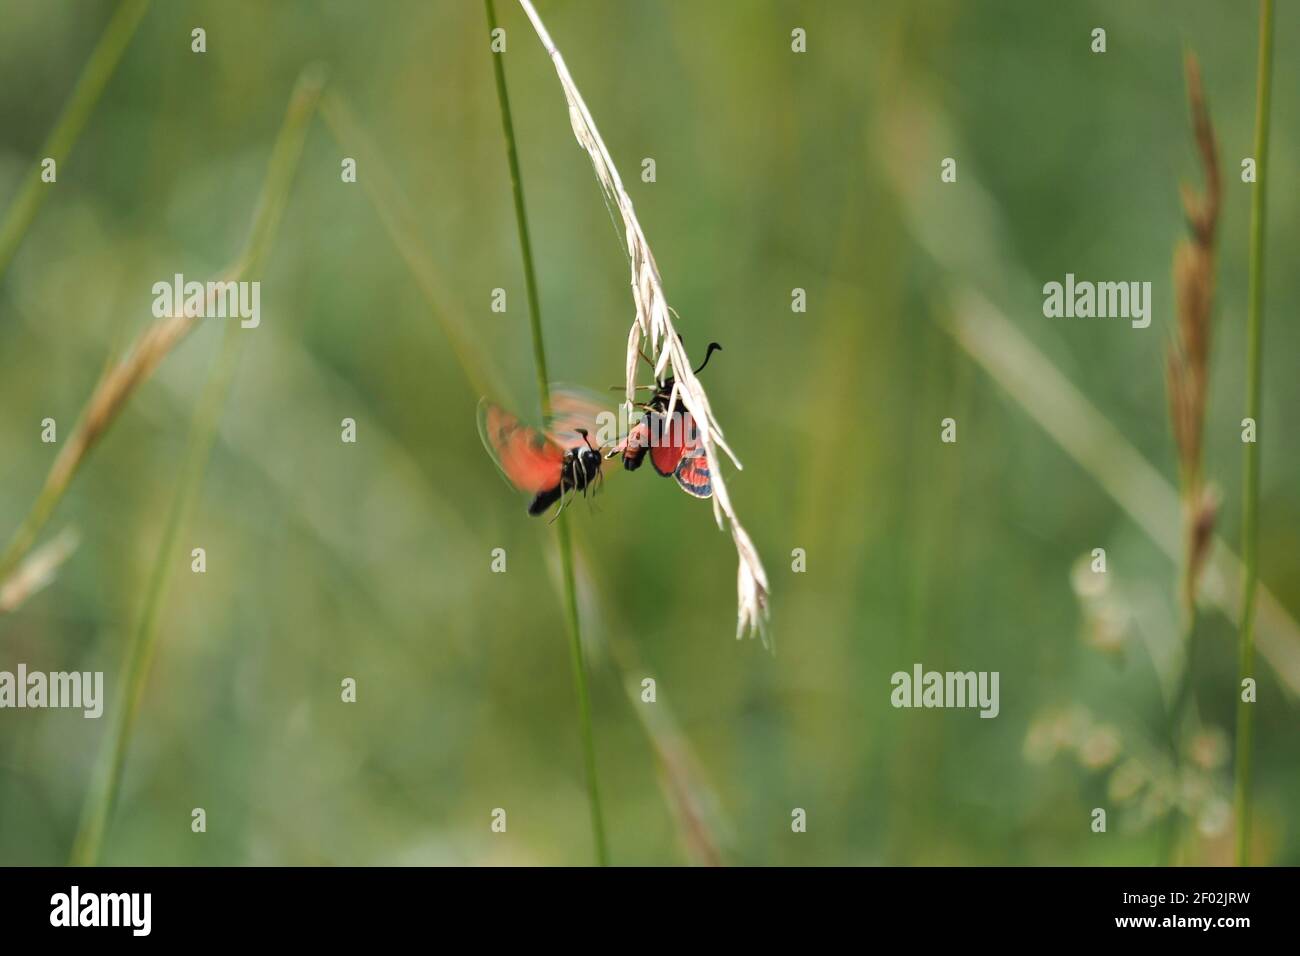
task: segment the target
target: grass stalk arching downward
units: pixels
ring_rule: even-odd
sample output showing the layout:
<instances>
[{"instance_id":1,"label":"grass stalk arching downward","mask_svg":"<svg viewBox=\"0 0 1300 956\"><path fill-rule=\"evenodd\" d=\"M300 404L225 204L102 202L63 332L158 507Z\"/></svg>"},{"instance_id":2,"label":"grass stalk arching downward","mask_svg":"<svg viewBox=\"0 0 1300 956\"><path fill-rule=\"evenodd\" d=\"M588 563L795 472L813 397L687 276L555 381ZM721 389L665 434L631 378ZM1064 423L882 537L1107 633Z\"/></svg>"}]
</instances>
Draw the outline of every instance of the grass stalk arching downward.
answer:
<instances>
[{"instance_id":1,"label":"grass stalk arching downward","mask_svg":"<svg viewBox=\"0 0 1300 956\"><path fill-rule=\"evenodd\" d=\"M1262 322L1266 212L1266 186L1268 175L1273 33L1273 0L1261 0L1254 158L1258 175L1252 198L1250 227L1247 332L1247 416L1255 422L1256 441L1244 443L1244 471L1242 544L1243 576L1239 648L1239 679L1254 678L1254 647L1255 599L1258 580L1258 543L1260 464L1259 438L1261 393ZM1238 686L1234 804L1236 823L1236 864L1248 866L1251 823L1250 784L1254 705L1243 700L1240 680Z\"/></svg>"},{"instance_id":2,"label":"grass stalk arching downward","mask_svg":"<svg viewBox=\"0 0 1300 956\"><path fill-rule=\"evenodd\" d=\"M175 545L200 488L221 413L235 371L241 327L232 321L226 328L220 352L200 398L191 425L185 461L169 509L145 593L142 608L123 662L116 706L110 731L103 741L70 859L75 866L96 864L119 791L126 758L157 643L157 625L177 559ZM230 271L232 282L256 273L264 260L279 224L324 79L317 69L308 69L299 80L275 144L246 246Z\"/></svg>"},{"instance_id":3,"label":"grass stalk arching downward","mask_svg":"<svg viewBox=\"0 0 1300 956\"><path fill-rule=\"evenodd\" d=\"M598 865L608 865L608 855L599 792L586 665L582 647L571 539L566 517L562 513L556 521L557 543L562 574L563 595L568 626L571 666L578 700L579 720L595 854ZM492 53L496 87L502 120L523 264L540 407L545 418L550 412L549 385L536 279L513 126L501 53ZM490 32L498 27L493 0L484 0Z\"/></svg>"}]
</instances>

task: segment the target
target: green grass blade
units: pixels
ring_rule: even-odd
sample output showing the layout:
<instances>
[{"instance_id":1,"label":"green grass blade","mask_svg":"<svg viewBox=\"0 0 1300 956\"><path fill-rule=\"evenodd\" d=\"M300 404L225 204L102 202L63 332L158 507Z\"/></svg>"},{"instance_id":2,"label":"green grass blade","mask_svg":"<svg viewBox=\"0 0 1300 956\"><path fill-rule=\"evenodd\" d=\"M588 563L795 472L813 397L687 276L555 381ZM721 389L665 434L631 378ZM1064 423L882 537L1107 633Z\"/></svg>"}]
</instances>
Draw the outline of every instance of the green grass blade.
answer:
<instances>
[{"instance_id":1,"label":"green grass blade","mask_svg":"<svg viewBox=\"0 0 1300 956\"><path fill-rule=\"evenodd\" d=\"M1269 173L1269 149L1273 30L1273 0L1261 0L1256 124L1254 153L1258 174L1252 198L1249 248L1249 275L1247 332L1247 414L1260 428L1263 288L1266 222L1266 185ZM1244 443L1244 484L1242 542L1242 599L1239 635L1239 678L1253 678L1258 555L1260 448L1258 441ZM1236 821L1236 861L1239 866L1248 865L1251 823L1250 786L1254 704L1242 701L1240 683L1238 689L1234 805Z\"/></svg>"},{"instance_id":2,"label":"green grass blade","mask_svg":"<svg viewBox=\"0 0 1300 956\"><path fill-rule=\"evenodd\" d=\"M224 335L221 351L199 403L191 428L186 460L168 514L146 590L143 609L121 669L119 680L120 690L109 737L103 742L94 782L89 792L70 861L75 865L95 865L120 788L121 777L157 643L157 623L177 560L176 542L197 496L216 432L216 427L235 367L239 325L230 322Z\"/></svg>"},{"instance_id":3,"label":"green grass blade","mask_svg":"<svg viewBox=\"0 0 1300 956\"><path fill-rule=\"evenodd\" d=\"M197 497L215 437L220 416L237 363L240 328L236 322L228 323L221 348L192 420L185 463L172 500L144 598L142 610L122 666L117 704L109 735L103 742L95 775L85 801L80 828L74 843L71 860L74 865L94 865L98 859L120 788L122 774L157 644L157 625L177 559L175 544ZM233 276L240 281L260 267L275 235L300 158L309 120L314 112L323 80L318 72L310 69L300 79L275 145L247 244Z\"/></svg>"},{"instance_id":4,"label":"green grass blade","mask_svg":"<svg viewBox=\"0 0 1300 956\"><path fill-rule=\"evenodd\" d=\"M114 13L86 64L59 118L44 145L41 158L53 158L60 169L79 136L149 5L149 0L123 0ZM0 227L0 278L4 275L33 220L49 193L50 185L41 181L39 163L33 163Z\"/></svg>"},{"instance_id":5,"label":"green grass blade","mask_svg":"<svg viewBox=\"0 0 1300 956\"><path fill-rule=\"evenodd\" d=\"M561 514L556 522L557 540L561 567L565 609L568 620L571 666L578 699L579 718L596 861L601 867L609 864L597 776L586 663L583 654L576 594L572 547L566 516ZM493 53L492 57L507 154L528 299L530 325L539 398L543 419L550 413L549 380L540 315L540 306L513 125L501 54ZM492 0L484 0L490 31L498 27Z\"/></svg>"},{"instance_id":6,"label":"green grass blade","mask_svg":"<svg viewBox=\"0 0 1300 956\"><path fill-rule=\"evenodd\" d=\"M1173 561L1179 561L1182 551L1180 504L1177 489L1151 464L1068 378L986 299L966 289L953 299L950 318L940 324L957 342L1058 445L1086 471L1150 539ZM1300 625L1262 583L1259 587L1259 647L1289 694L1300 697ZM1239 611L1243 595L1231 586L1242 574L1242 563L1223 539L1216 536L1202 580L1200 595L1234 617Z\"/></svg>"}]
</instances>

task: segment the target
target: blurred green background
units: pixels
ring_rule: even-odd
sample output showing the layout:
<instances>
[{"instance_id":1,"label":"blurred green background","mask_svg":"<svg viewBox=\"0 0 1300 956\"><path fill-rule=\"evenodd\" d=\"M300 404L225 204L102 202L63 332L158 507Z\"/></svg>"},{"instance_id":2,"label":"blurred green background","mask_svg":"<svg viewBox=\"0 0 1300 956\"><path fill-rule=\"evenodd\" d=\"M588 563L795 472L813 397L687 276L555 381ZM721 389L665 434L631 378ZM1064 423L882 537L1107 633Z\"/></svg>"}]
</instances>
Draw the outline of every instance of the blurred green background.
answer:
<instances>
[{"instance_id":1,"label":"blurred green background","mask_svg":"<svg viewBox=\"0 0 1300 956\"><path fill-rule=\"evenodd\" d=\"M1249 187L1237 175L1253 139L1258 16L1253 3L826 2L538 2L624 176L691 348L723 343L703 382L744 472L726 471L732 498L768 567L776 654L734 638L736 557L707 507L645 470L610 481L594 509L574 508L599 769L615 863L862 864L1143 864L1162 860L1161 809L1177 798L1195 817L1184 860L1229 862L1236 617L1206 606L1193 685L1204 730L1181 781L1166 770L1164 699L1177 667L1176 565L1103 488L1106 475L1075 462L948 333L953 293L982 294L1035 351L993 350L1056 367L1171 483L1176 480L1162 359L1172 328L1171 252L1184 231L1178 183L1201 181L1187 116L1182 53L1198 54L1225 172L1205 471L1223 492L1219 531L1238 548ZM262 327L238 333L240 362L162 614L159 645L101 860L115 864L580 864L593 858L551 530L497 476L475 433L477 399L446 334L457 328L509 407L537 416L519 249L482 4L468 0L364 2L153 2L0 283L0 538L20 525L59 449L38 439L47 415L66 437L105 364L150 323L154 281L214 278L241 249L295 78L318 61L399 190L414 231L394 241L365 186L340 179L341 146L317 117L261 280ZM180 471L194 405L221 343L222 320L208 320L146 381L83 468L44 534L73 525L82 543L49 586L0 621L0 669L105 670L111 702ZM1266 623L1291 683L1261 655L1256 745L1256 860L1299 864L1300 457L1286 414L1300 408L1297 180L1300 8L1278 9L1264 377L1261 577L1283 608ZM555 74L516 4L498 0L552 376L600 389L620 382L632 306L619 241L570 125ZM97 752L111 724L68 711L0 711L0 864L66 862ZM12 203L113 11L111 3L0 0L0 210ZM1152 281L1153 325L1043 318L1041 285L1069 272L1083 279ZM1000 671L1001 714L892 709L890 675L919 662L929 669ZM1074 567L1096 546L1109 554L1103 594ZM207 548L207 574L188 573L190 548ZM958 420L958 444L940 444L939 421ZM939 161L957 158L958 182L939 183ZM339 442L343 417L357 419L357 444ZM1110 812L1106 835L1088 829L1096 806ZM358 702L340 703L340 680L357 679ZM1093 27L1108 30L1108 52L1089 52ZM208 833L191 833L191 808L206 808ZM508 573L489 573L495 547L507 549ZM657 679L657 703L639 701L642 678ZM508 810L508 833L489 832L495 807ZM193 27L206 28L208 53L190 52ZM793 28L807 30L808 53L790 52ZM806 549L807 573L791 573L791 549ZM794 287L807 289L807 313L790 311ZM794 807L807 810L807 833L790 832ZM507 290L507 313L490 311L495 287ZM643 157L656 160L657 182L639 178Z\"/></svg>"}]
</instances>

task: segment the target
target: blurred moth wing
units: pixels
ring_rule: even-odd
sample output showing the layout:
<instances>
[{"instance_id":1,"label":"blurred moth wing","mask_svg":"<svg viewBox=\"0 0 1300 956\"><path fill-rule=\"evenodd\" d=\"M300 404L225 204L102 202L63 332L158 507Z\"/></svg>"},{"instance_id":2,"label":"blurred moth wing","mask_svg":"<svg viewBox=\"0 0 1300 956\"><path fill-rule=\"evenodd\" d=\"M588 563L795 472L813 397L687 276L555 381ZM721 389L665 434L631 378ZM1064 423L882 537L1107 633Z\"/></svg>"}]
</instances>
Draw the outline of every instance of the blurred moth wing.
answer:
<instances>
[{"instance_id":1,"label":"blurred moth wing","mask_svg":"<svg viewBox=\"0 0 1300 956\"><path fill-rule=\"evenodd\" d=\"M603 458L591 443L584 412L566 405L562 414L566 417L557 430L542 431L522 423L518 417L483 398L477 409L477 421L481 439L490 456L508 482L517 489L533 496L527 512L534 516L541 515L557 502L564 508L567 493L592 494L601 483Z\"/></svg>"},{"instance_id":2,"label":"blurred moth wing","mask_svg":"<svg viewBox=\"0 0 1300 956\"><path fill-rule=\"evenodd\" d=\"M511 485L520 491L536 495L559 486L562 478L565 453L563 448L540 431L524 424L515 416L486 399L479 401L477 412L479 434L485 448L501 473Z\"/></svg>"},{"instance_id":3,"label":"blurred moth wing","mask_svg":"<svg viewBox=\"0 0 1300 956\"><path fill-rule=\"evenodd\" d=\"M588 440L605 454L623 438L618 412L610 408L608 397L583 387L565 383L552 383L549 388L551 411L546 423L546 431L549 437L563 448L569 448L586 443L580 429L586 429Z\"/></svg>"}]
</instances>

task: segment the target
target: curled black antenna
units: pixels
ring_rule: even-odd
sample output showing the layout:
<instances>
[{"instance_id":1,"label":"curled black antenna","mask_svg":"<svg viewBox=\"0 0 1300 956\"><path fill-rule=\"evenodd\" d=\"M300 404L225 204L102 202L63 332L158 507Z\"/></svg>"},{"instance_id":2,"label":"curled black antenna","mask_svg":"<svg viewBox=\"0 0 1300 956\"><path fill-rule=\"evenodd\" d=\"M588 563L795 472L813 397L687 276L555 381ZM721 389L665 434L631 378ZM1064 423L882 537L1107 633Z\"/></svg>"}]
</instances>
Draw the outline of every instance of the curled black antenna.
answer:
<instances>
[{"instance_id":1,"label":"curled black antenna","mask_svg":"<svg viewBox=\"0 0 1300 956\"><path fill-rule=\"evenodd\" d=\"M588 429L579 427L575 429L577 433L581 435L588 448L594 451L596 450L592 444L588 437Z\"/></svg>"},{"instance_id":2,"label":"curled black antenna","mask_svg":"<svg viewBox=\"0 0 1300 956\"><path fill-rule=\"evenodd\" d=\"M699 367L694 370L694 374L699 374L707 364L714 351L722 351L722 346L715 342L710 342L707 348L705 358Z\"/></svg>"}]
</instances>

